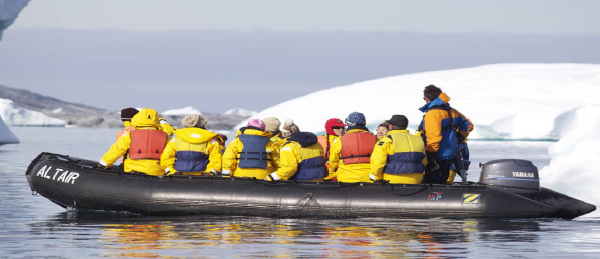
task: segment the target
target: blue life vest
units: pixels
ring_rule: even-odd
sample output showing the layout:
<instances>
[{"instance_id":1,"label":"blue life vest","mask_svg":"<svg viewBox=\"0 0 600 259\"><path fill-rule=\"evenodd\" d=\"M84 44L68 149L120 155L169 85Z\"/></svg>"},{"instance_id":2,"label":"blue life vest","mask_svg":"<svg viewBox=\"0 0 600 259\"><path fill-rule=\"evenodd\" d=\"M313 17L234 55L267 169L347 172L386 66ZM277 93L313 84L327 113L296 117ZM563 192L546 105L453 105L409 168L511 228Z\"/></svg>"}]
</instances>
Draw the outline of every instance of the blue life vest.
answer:
<instances>
[{"instance_id":1,"label":"blue life vest","mask_svg":"<svg viewBox=\"0 0 600 259\"><path fill-rule=\"evenodd\" d=\"M176 151L176 159L174 169L180 172L204 172L209 162L208 156L204 153L197 152L193 151Z\"/></svg>"},{"instance_id":2,"label":"blue life vest","mask_svg":"<svg viewBox=\"0 0 600 259\"><path fill-rule=\"evenodd\" d=\"M321 156L315 157L303 160L298 165L297 171L294 175L290 180L310 180L323 179L327 174L327 169L325 165L325 158Z\"/></svg>"},{"instance_id":3,"label":"blue life vest","mask_svg":"<svg viewBox=\"0 0 600 259\"><path fill-rule=\"evenodd\" d=\"M387 155L387 163L384 168L383 173L390 174L402 174L419 173L423 173L425 167L423 164L423 159L425 158L425 154L423 152L416 150L411 150L407 151L405 147L407 144L411 147L417 146L412 143L401 143L400 138L398 138L395 142L392 135L387 135L388 138L392 139L394 146L394 155ZM423 144L419 145L424 149ZM411 137L419 138L415 136L411 136ZM404 148L401 146L404 145Z\"/></svg>"},{"instance_id":4,"label":"blue life vest","mask_svg":"<svg viewBox=\"0 0 600 259\"><path fill-rule=\"evenodd\" d=\"M263 136L244 134L239 134L238 139L243 143L243 148L241 152L239 152L239 160L238 167L243 168L255 168L266 169L269 158L268 154L266 150L266 144L270 141L269 138Z\"/></svg>"}]
</instances>

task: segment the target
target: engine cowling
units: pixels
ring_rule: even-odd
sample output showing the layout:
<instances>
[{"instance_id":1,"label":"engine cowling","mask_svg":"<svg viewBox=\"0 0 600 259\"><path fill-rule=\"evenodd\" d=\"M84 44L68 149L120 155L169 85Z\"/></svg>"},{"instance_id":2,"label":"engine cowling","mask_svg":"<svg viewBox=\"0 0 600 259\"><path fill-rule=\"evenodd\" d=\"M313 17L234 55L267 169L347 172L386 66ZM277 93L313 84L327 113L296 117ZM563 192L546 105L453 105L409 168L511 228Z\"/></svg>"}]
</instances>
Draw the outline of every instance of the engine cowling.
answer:
<instances>
[{"instance_id":1,"label":"engine cowling","mask_svg":"<svg viewBox=\"0 0 600 259\"><path fill-rule=\"evenodd\" d=\"M532 194L540 191L540 185L538 169L531 161L518 159L502 159L498 160L493 160L481 165L482 170L481 170L479 183L495 186L519 194Z\"/></svg>"}]
</instances>

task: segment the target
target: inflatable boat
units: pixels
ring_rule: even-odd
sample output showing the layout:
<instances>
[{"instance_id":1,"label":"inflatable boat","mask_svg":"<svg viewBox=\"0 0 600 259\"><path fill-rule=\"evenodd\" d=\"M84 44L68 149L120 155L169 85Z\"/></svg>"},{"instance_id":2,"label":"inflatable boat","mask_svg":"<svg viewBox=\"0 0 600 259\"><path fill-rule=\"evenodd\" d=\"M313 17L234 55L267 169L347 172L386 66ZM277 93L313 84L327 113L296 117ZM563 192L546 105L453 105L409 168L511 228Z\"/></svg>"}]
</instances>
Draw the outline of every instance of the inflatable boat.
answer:
<instances>
[{"instance_id":1,"label":"inflatable boat","mask_svg":"<svg viewBox=\"0 0 600 259\"><path fill-rule=\"evenodd\" d=\"M412 217L505 218L555 218L572 219L596 210L595 206L540 186L537 168L530 161L513 159L495 160L481 165L481 180L476 183L472 182L450 185L422 184L417 185L380 183L355 183L280 181L270 182L254 179L174 175L161 177L147 175L139 173L125 173L115 166L107 170L96 168L97 162L53 153L41 153L28 167L26 175L32 191L65 208L83 210L96 210L108 212L126 212L145 215L226 215L301 218L333 218L378 217L389 218Z\"/></svg>"}]
</instances>

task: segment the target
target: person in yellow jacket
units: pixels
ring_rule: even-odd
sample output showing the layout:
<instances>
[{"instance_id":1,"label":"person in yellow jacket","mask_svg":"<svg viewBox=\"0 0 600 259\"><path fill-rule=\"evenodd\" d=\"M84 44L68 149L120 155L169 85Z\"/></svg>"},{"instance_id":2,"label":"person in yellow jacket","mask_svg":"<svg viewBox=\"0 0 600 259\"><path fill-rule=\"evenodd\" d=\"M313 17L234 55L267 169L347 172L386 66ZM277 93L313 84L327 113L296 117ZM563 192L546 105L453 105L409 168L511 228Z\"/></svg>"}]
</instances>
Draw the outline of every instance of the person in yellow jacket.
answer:
<instances>
[{"instance_id":1,"label":"person in yellow jacket","mask_svg":"<svg viewBox=\"0 0 600 259\"><path fill-rule=\"evenodd\" d=\"M327 173L322 147L317 141L317 136L309 132L298 132L287 138L288 141L281 146L280 155L279 166L278 170L268 175L264 180L271 181L281 180L318 181L324 179Z\"/></svg>"},{"instance_id":2,"label":"person in yellow jacket","mask_svg":"<svg viewBox=\"0 0 600 259\"><path fill-rule=\"evenodd\" d=\"M370 177L372 181L380 180L384 180L394 184L421 184L425 168L427 161L424 142L420 137L412 134L406 129L408 125L408 119L403 115L393 115L389 122L389 131L386 137L382 138L376 145L371 156L371 170Z\"/></svg>"},{"instance_id":3,"label":"person in yellow jacket","mask_svg":"<svg viewBox=\"0 0 600 259\"><path fill-rule=\"evenodd\" d=\"M205 129L207 119L198 114L192 114L184 117L181 123L184 128L174 131L175 135L168 143L161 157L161 164L165 169L167 175L178 173L186 175L203 175L205 172L214 176L218 174L221 170L221 155L219 137L216 133L211 132Z\"/></svg>"},{"instance_id":4,"label":"person in yellow jacket","mask_svg":"<svg viewBox=\"0 0 600 259\"><path fill-rule=\"evenodd\" d=\"M345 121L348 126L347 132L342 136L335 139L331 145L329 163L330 165L328 178L337 177L337 181L342 182L371 182L369 177L370 167L370 158L374 147L377 141L376 136L370 132L366 126L366 122L364 114L357 112L352 112Z\"/></svg>"},{"instance_id":5,"label":"person in yellow jacket","mask_svg":"<svg viewBox=\"0 0 600 259\"><path fill-rule=\"evenodd\" d=\"M175 132L175 129L169 124L165 118L159 115L160 129L164 132L170 137L172 137Z\"/></svg>"},{"instance_id":6,"label":"person in yellow jacket","mask_svg":"<svg viewBox=\"0 0 600 259\"><path fill-rule=\"evenodd\" d=\"M265 126L265 131L269 132L271 134L270 139L273 143L277 143L282 141L284 138L281 134L280 128L281 124L280 120L275 117L268 117L261 120L264 122Z\"/></svg>"},{"instance_id":7,"label":"person in yellow jacket","mask_svg":"<svg viewBox=\"0 0 600 259\"><path fill-rule=\"evenodd\" d=\"M123 130L119 131L116 135L116 136L117 141L120 137L134 129L134 127L131 122L132 117L139 112L137 109L130 107L121 110L120 115L121 119L124 124Z\"/></svg>"},{"instance_id":8,"label":"person in yellow jacket","mask_svg":"<svg viewBox=\"0 0 600 259\"><path fill-rule=\"evenodd\" d=\"M269 140L270 133L265 131L265 125L263 121L256 119L251 119L246 126L240 129L240 133L236 137L227 147L223 155L222 174L225 177L231 176L236 177L247 177L251 178L262 179L277 169L277 161L279 158L279 153L274 143Z\"/></svg>"},{"instance_id":9,"label":"person in yellow jacket","mask_svg":"<svg viewBox=\"0 0 600 259\"><path fill-rule=\"evenodd\" d=\"M122 136L136 128L131 124L131 120L133 116L139 112L140 111L134 108L130 107L128 108L122 109L120 113L121 119L124 124L124 128L116 134L116 140L117 140ZM125 159L124 155L121 159L121 163L120 166L122 167Z\"/></svg>"},{"instance_id":10,"label":"person in yellow jacket","mask_svg":"<svg viewBox=\"0 0 600 259\"><path fill-rule=\"evenodd\" d=\"M168 138L167 134L160 130L159 114L153 109L143 109L132 118L132 123L135 127L135 129L119 138L104 155L100 161L99 166L107 168L124 155L127 155L124 164L124 172L130 172L135 171L151 175L160 176L164 175L164 170L160 163L160 157L166 145Z\"/></svg>"},{"instance_id":11,"label":"person in yellow jacket","mask_svg":"<svg viewBox=\"0 0 600 259\"><path fill-rule=\"evenodd\" d=\"M326 121L325 126L326 134L318 136L318 141L323 148L324 152L324 157L326 162L326 166L329 170L330 167L329 162L330 152L331 146L333 142L337 137L342 136L345 132L345 128L346 124L343 123L341 119L336 118L332 118ZM333 180L334 176L326 176L326 180L336 181L337 179Z\"/></svg>"}]
</instances>

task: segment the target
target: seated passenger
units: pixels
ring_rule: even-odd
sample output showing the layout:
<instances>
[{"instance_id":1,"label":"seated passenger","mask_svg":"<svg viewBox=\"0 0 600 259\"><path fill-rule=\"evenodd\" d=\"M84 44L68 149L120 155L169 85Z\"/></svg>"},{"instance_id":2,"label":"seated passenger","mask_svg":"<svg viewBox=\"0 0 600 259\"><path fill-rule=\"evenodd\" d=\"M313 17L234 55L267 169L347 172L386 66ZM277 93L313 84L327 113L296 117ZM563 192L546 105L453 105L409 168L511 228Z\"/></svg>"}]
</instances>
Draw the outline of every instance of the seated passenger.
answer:
<instances>
[{"instance_id":1,"label":"seated passenger","mask_svg":"<svg viewBox=\"0 0 600 259\"><path fill-rule=\"evenodd\" d=\"M325 125L325 129L326 133L324 135L318 136L318 142L322 147L324 151L324 157L326 162L326 166L329 170L330 164L329 166L330 148L332 143L335 138L342 136L345 132L345 128L346 124L343 123L341 119L333 118L326 121ZM336 175L332 176L327 176L325 180L329 180Z\"/></svg>"},{"instance_id":2,"label":"seated passenger","mask_svg":"<svg viewBox=\"0 0 600 259\"><path fill-rule=\"evenodd\" d=\"M175 135L168 143L161 157L161 164L165 169L167 175L178 173L186 175L203 175L204 173L216 176L221 170L221 160L220 139L218 135L205 129L207 119L198 114L193 114L183 117L181 124L186 128L175 130Z\"/></svg>"},{"instance_id":3,"label":"seated passenger","mask_svg":"<svg viewBox=\"0 0 600 259\"><path fill-rule=\"evenodd\" d=\"M175 129L169 124L165 118L160 115L159 114L160 130L161 130L166 133L169 137L172 137L175 131Z\"/></svg>"},{"instance_id":4,"label":"seated passenger","mask_svg":"<svg viewBox=\"0 0 600 259\"><path fill-rule=\"evenodd\" d=\"M408 125L408 119L403 115L393 115L389 121L390 125L390 130L387 136L379 141L376 145L371 156L371 174L370 176L372 180L385 180L395 184L420 184L422 181L426 162L427 162L424 143L421 137L412 134L406 129Z\"/></svg>"},{"instance_id":5,"label":"seated passenger","mask_svg":"<svg viewBox=\"0 0 600 259\"><path fill-rule=\"evenodd\" d=\"M137 109L131 107L129 108L122 109L120 113L121 119L124 124L124 128L116 134L116 140L117 140L122 136L134 129L134 127L131 123L131 120L133 116L139 112ZM121 162L120 167L123 167L123 162L124 162L126 158L124 156L121 158Z\"/></svg>"},{"instance_id":6,"label":"seated passenger","mask_svg":"<svg viewBox=\"0 0 600 259\"><path fill-rule=\"evenodd\" d=\"M290 136L280 149L279 169L263 179L268 181L281 180L312 180L316 181L323 180L327 173L325 162L323 155L323 149L317 141L317 136L309 132L298 132Z\"/></svg>"},{"instance_id":7,"label":"seated passenger","mask_svg":"<svg viewBox=\"0 0 600 259\"><path fill-rule=\"evenodd\" d=\"M369 177L370 169L370 158L374 147L377 141L376 136L370 132L366 126L366 120L364 114L357 112L353 112L347 117L346 122L348 129L346 133L333 141L330 152L330 160L329 177L337 176L337 181L342 182L371 182Z\"/></svg>"},{"instance_id":8,"label":"seated passenger","mask_svg":"<svg viewBox=\"0 0 600 259\"><path fill-rule=\"evenodd\" d=\"M271 134L270 139L272 142L276 143L282 140L284 138L281 136L280 125L281 127L281 122L275 117L268 117L261 120L265 123L265 127L264 131L268 132Z\"/></svg>"},{"instance_id":9,"label":"seated passenger","mask_svg":"<svg viewBox=\"0 0 600 259\"><path fill-rule=\"evenodd\" d=\"M122 136L134 129L134 127L131 123L131 120L133 116L139 112L137 109L130 107L128 108L122 109L120 113L121 119L124 124L124 128L116 134L116 140L117 140Z\"/></svg>"},{"instance_id":10,"label":"seated passenger","mask_svg":"<svg viewBox=\"0 0 600 259\"><path fill-rule=\"evenodd\" d=\"M377 139L378 141L385 137L389 131L389 123L390 122L386 121L382 123L377 127L376 132Z\"/></svg>"},{"instance_id":11,"label":"seated passenger","mask_svg":"<svg viewBox=\"0 0 600 259\"><path fill-rule=\"evenodd\" d=\"M222 176L246 177L259 179L263 179L271 172L275 171L277 167L276 161L278 160L279 154L275 144L269 140L270 133L265 131L265 125L263 121L256 119L252 119L248 122L247 127L240 128L240 133L236 137L227 147L223 155Z\"/></svg>"},{"instance_id":12,"label":"seated passenger","mask_svg":"<svg viewBox=\"0 0 600 259\"><path fill-rule=\"evenodd\" d=\"M292 119L286 119L286 120L281 131L281 137L284 139L288 138L292 134L300 132L299 128L294 122Z\"/></svg>"},{"instance_id":13,"label":"seated passenger","mask_svg":"<svg viewBox=\"0 0 600 259\"><path fill-rule=\"evenodd\" d=\"M143 109L131 119L135 129L119 138L110 148L108 152L104 154L100 162L100 166L107 168L109 167L122 156L127 155L124 164L124 172L130 172L134 171L151 175L160 176L164 175L164 170L160 163L160 158L168 139L168 135L159 129L160 126L158 114L154 109Z\"/></svg>"}]
</instances>

